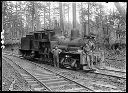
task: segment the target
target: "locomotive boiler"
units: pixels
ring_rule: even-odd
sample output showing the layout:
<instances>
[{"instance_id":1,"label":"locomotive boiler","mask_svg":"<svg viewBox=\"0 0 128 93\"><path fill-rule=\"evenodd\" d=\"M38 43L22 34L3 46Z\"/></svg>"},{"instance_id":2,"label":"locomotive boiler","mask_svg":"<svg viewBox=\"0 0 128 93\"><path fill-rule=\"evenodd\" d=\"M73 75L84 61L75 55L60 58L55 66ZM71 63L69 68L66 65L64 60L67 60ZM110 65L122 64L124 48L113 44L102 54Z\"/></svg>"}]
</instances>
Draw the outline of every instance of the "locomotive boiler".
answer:
<instances>
[{"instance_id":1,"label":"locomotive boiler","mask_svg":"<svg viewBox=\"0 0 128 93\"><path fill-rule=\"evenodd\" d=\"M53 43L52 41L51 43L52 47L57 46L64 52L60 53L60 62L61 66L63 66L67 68L82 69L83 69L83 66L87 66L87 62L82 62L84 61L83 58L85 55L81 52L79 52L80 49L81 51L84 46L85 48L85 43L86 45L89 41L89 39L87 38L81 39L83 38L79 38L71 40L66 38L61 38L63 39L60 39Z\"/></svg>"}]
</instances>

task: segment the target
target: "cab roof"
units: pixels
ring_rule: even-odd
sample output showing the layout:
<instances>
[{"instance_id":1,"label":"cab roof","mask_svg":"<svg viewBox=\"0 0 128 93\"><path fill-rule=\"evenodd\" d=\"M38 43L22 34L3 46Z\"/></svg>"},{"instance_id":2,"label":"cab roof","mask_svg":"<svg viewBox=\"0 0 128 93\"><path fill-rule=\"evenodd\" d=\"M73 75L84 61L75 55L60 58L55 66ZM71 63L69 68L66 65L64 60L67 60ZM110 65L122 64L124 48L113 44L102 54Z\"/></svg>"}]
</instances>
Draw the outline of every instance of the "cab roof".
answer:
<instances>
[{"instance_id":1,"label":"cab roof","mask_svg":"<svg viewBox=\"0 0 128 93\"><path fill-rule=\"evenodd\" d=\"M49 33L55 32L53 30L45 29L46 30L36 31L33 33L44 33L51 32Z\"/></svg>"}]
</instances>

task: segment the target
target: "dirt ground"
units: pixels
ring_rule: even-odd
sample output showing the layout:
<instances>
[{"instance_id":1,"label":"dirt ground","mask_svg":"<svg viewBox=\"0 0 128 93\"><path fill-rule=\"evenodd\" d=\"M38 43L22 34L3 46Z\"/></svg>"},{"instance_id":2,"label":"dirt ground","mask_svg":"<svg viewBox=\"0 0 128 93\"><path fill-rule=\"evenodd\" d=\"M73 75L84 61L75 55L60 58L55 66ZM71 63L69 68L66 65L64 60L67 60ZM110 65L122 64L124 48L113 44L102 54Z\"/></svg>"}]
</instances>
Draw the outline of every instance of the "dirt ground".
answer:
<instances>
[{"instance_id":1,"label":"dirt ground","mask_svg":"<svg viewBox=\"0 0 128 93\"><path fill-rule=\"evenodd\" d=\"M20 72L16 71L14 68L13 69L11 65L6 62L4 61L6 60L2 60L2 91L30 91L28 84L22 77L19 73Z\"/></svg>"},{"instance_id":2,"label":"dirt ground","mask_svg":"<svg viewBox=\"0 0 128 93\"><path fill-rule=\"evenodd\" d=\"M16 45L6 45L4 49L1 51L8 51L12 52L16 54L18 54L18 53L20 46L19 44L14 44Z\"/></svg>"}]
</instances>

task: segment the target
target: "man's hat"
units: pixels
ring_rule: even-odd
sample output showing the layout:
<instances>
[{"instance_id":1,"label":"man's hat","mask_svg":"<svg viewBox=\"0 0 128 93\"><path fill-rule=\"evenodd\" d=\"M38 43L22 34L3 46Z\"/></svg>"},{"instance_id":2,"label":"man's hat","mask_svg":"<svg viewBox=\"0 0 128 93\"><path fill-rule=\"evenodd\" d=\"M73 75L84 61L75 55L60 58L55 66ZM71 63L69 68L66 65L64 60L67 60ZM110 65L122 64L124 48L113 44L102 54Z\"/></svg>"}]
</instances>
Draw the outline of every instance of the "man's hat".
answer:
<instances>
[{"instance_id":1,"label":"man's hat","mask_svg":"<svg viewBox=\"0 0 128 93\"><path fill-rule=\"evenodd\" d=\"M59 47L57 45L54 47Z\"/></svg>"}]
</instances>

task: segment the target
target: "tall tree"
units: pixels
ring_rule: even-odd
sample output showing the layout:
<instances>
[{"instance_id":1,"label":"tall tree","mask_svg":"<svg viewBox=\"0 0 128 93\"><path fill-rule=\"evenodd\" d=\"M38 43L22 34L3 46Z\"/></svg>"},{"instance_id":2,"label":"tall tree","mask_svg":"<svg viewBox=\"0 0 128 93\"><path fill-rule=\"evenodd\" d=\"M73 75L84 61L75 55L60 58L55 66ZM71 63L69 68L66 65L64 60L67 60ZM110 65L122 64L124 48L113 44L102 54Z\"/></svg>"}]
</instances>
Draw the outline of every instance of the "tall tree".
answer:
<instances>
[{"instance_id":1,"label":"tall tree","mask_svg":"<svg viewBox=\"0 0 128 93\"><path fill-rule=\"evenodd\" d=\"M89 35L90 29L90 22L89 15L90 3L88 1L88 31L87 31Z\"/></svg>"},{"instance_id":2,"label":"tall tree","mask_svg":"<svg viewBox=\"0 0 128 93\"><path fill-rule=\"evenodd\" d=\"M49 3L49 30L51 27L51 15L50 17L51 13L50 14L51 10L51 3L49 1L48 5Z\"/></svg>"},{"instance_id":3,"label":"tall tree","mask_svg":"<svg viewBox=\"0 0 128 93\"><path fill-rule=\"evenodd\" d=\"M43 9L44 9L43 13L44 11L44 28L46 28L46 24L45 15L46 9L45 4Z\"/></svg>"},{"instance_id":4,"label":"tall tree","mask_svg":"<svg viewBox=\"0 0 128 93\"><path fill-rule=\"evenodd\" d=\"M35 2L35 8L34 6L35 10L35 19L34 17L35 21L34 24L35 22L36 31L37 31L41 30L41 26L40 17L38 11L38 4L39 3Z\"/></svg>"},{"instance_id":5,"label":"tall tree","mask_svg":"<svg viewBox=\"0 0 128 93\"><path fill-rule=\"evenodd\" d=\"M76 28L76 3L74 1L72 4L73 16L73 28Z\"/></svg>"},{"instance_id":6,"label":"tall tree","mask_svg":"<svg viewBox=\"0 0 128 93\"><path fill-rule=\"evenodd\" d=\"M34 33L35 29L34 20L35 14L35 10L34 6L35 8L34 1L31 1L32 5L32 28L33 28L32 30Z\"/></svg>"},{"instance_id":7,"label":"tall tree","mask_svg":"<svg viewBox=\"0 0 128 93\"><path fill-rule=\"evenodd\" d=\"M60 25L62 32L64 31L64 27L63 16L63 12L62 1L61 3L60 1L59 6L60 12L59 10L60 14Z\"/></svg>"}]
</instances>

